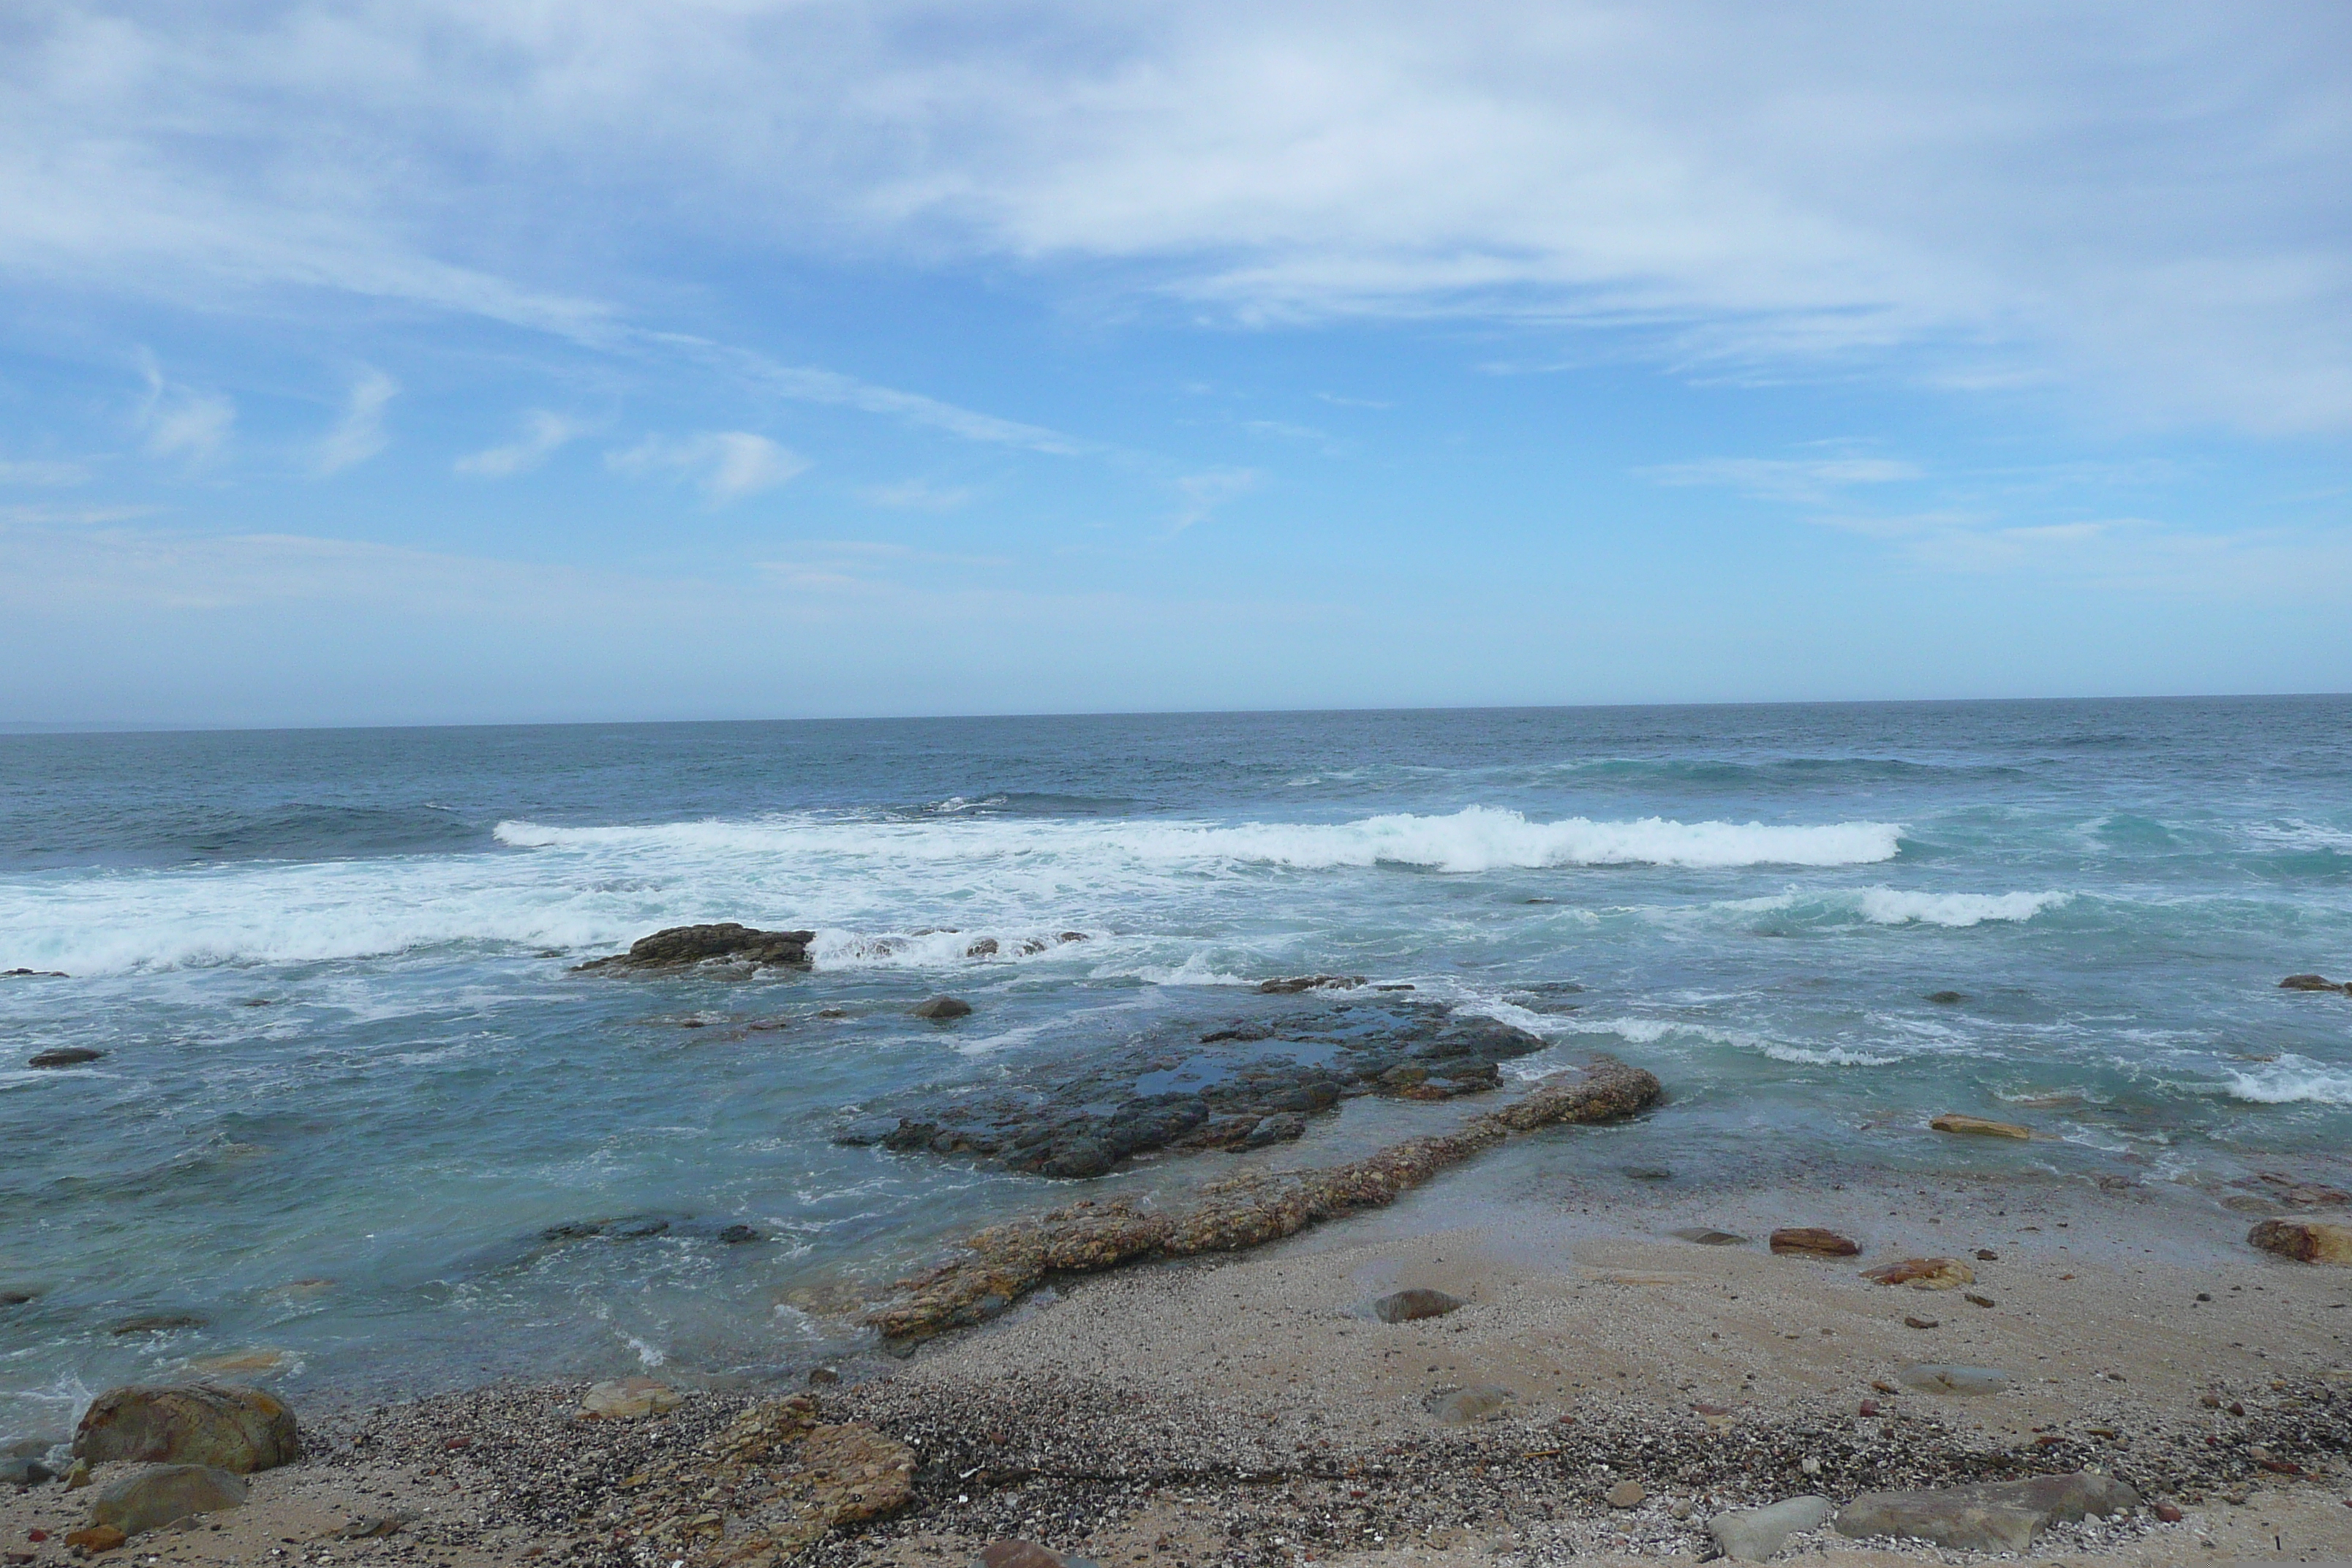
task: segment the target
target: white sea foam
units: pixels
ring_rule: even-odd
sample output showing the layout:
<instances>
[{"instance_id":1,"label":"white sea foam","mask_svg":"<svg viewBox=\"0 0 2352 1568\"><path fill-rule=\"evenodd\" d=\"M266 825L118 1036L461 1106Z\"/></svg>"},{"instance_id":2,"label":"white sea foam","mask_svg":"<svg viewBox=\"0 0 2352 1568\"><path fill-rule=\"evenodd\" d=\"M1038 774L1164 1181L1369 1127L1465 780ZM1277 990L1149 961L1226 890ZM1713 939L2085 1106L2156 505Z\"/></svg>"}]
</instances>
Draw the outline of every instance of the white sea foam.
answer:
<instances>
[{"instance_id":1,"label":"white sea foam","mask_svg":"<svg viewBox=\"0 0 2352 1568\"><path fill-rule=\"evenodd\" d=\"M2255 1071L2231 1069L2228 1091L2235 1099L2263 1104L2314 1103L2330 1105L2352 1105L2352 1069L2334 1068L2294 1054L2284 1054L2274 1063L2265 1064Z\"/></svg>"},{"instance_id":2,"label":"white sea foam","mask_svg":"<svg viewBox=\"0 0 2352 1568\"><path fill-rule=\"evenodd\" d=\"M939 860L1044 854L1171 866L1233 863L1330 869L1392 864L1453 872L1637 864L1693 868L1729 868L1759 865L1840 866L1888 860L1900 852L1899 825L1864 821L1810 826L1679 822L1660 818L1597 822L1582 816L1539 824L1515 811L1473 805L1445 816L1391 813L1342 824L1245 824L969 820L919 824L829 821L788 816L751 821L709 821L635 826L560 827L508 820L494 830L500 843L532 848L618 848L644 847Z\"/></svg>"},{"instance_id":3,"label":"white sea foam","mask_svg":"<svg viewBox=\"0 0 2352 1568\"><path fill-rule=\"evenodd\" d=\"M2072 902L2073 894L2062 891L2016 892L1996 895L1970 893L1933 893L1874 887L1860 890L1857 896L1860 913L1870 923L1893 925L1916 922L1953 928L1968 928L1988 921L2021 921Z\"/></svg>"},{"instance_id":4,"label":"white sea foam","mask_svg":"<svg viewBox=\"0 0 2352 1568\"><path fill-rule=\"evenodd\" d=\"M1633 1044L1654 1044L1678 1036L1690 1036L1712 1045L1753 1051L1769 1058L1791 1064L1871 1067L1890 1065L1904 1058L1898 1055L1878 1055L1833 1046L1810 1047L1795 1045L1754 1033L1684 1021L1631 1017L1579 1022L1572 1026L1577 1034L1612 1034Z\"/></svg>"}]
</instances>

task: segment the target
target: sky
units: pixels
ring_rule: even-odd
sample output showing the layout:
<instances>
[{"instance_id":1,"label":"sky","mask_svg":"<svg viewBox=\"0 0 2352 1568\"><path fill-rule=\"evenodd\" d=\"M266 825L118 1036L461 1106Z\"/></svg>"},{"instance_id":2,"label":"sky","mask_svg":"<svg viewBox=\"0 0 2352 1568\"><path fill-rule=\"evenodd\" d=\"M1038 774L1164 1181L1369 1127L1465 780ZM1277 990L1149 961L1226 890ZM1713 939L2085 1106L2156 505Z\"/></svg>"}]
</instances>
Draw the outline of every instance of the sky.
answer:
<instances>
[{"instance_id":1,"label":"sky","mask_svg":"<svg viewBox=\"0 0 2352 1568\"><path fill-rule=\"evenodd\" d=\"M1456 4L825 0L153 0L136 5L20 0L0 12L0 721L21 724L347 724L1275 708L2119 695L2352 690L2352 10L2336 5Z\"/></svg>"}]
</instances>

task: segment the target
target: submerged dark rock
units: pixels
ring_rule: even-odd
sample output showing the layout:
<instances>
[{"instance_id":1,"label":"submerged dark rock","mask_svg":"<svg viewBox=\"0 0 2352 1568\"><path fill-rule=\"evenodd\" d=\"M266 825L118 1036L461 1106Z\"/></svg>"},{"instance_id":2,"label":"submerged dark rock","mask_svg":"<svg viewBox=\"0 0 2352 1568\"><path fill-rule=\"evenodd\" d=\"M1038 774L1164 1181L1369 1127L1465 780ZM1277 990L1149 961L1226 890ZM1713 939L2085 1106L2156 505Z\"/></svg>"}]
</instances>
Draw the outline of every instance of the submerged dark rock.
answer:
<instances>
[{"instance_id":1,"label":"submerged dark rock","mask_svg":"<svg viewBox=\"0 0 2352 1568\"><path fill-rule=\"evenodd\" d=\"M942 994L930 997L909 1009L913 1016L933 1021L945 1021L968 1016L973 1011L971 1005L956 997Z\"/></svg>"},{"instance_id":2,"label":"submerged dark rock","mask_svg":"<svg viewBox=\"0 0 2352 1568\"><path fill-rule=\"evenodd\" d=\"M1925 1000L1939 1005L1956 1005L1963 1003L1968 999L1963 993L1954 990L1941 990L1926 994Z\"/></svg>"},{"instance_id":3,"label":"submerged dark rock","mask_svg":"<svg viewBox=\"0 0 2352 1568\"><path fill-rule=\"evenodd\" d=\"M27 1066L36 1068L55 1068L80 1065L101 1059L107 1053L102 1050L87 1047L58 1047L39 1052L28 1058Z\"/></svg>"},{"instance_id":4,"label":"submerged dark rock","mask_svg":"<svg viewBox=\"0 0 2352 1568\"><path fill-rule=\"evenodd\" d=\"M835 1142L992 1161L1020 1172L1066 1179L1097 1175L1141 1154L1258 1148L1302 1136L1313 1119L1363 1093L1433 1101L1494 1090L1502 1081L1498 1063L1543 1049L1540 1037L1483 1016L1455 1015L1444 1004L1386 997L1281 1008L1205 1031L1152 1034L1083 1058L1034 1068L1005 1088L978 1094L941 1093L884 1114L860 1114L835 1131Z\"/></svg>"},{"instance_id":5,"label":"submerged dark rock","mask_svg":"<svg viewBox=\"0 0 2352 1568\"><path fill-rule=\"evenodd\" d=\"M2305 992L2344 992L2352 994L2352 983L2339 984L2316 973L2300 973L2287 976L2279 983L2279 988Z\"/></svg>"},{"instance_id":6,"label":"submerged dark rock","mask_svg":"<svg viewBox=\"0 0 2352 1568\"><path fill-rule=\"evenodd\" d=\"M758 930L733 921L666 929L635 942L627 952L593 960L576 966L580 970L661 970L680 968L715 961L752 967L809 968L806 948L815 936L809 931L779 931Z\"/></svg>"},{"instance_id":7,"label":"submerged dark rock","mask_svg":"<svg viewBox=\"0 0 2352 1568\"><path fill-rule=\"evenodd\" d=\"M1359 988L1366 984L1366 977L1360 975L1312 974L1272 979L1261 983L1256 989L1260 994L1292 994L1318 990L1340 990Z\"/></svg>"}]
</instances>

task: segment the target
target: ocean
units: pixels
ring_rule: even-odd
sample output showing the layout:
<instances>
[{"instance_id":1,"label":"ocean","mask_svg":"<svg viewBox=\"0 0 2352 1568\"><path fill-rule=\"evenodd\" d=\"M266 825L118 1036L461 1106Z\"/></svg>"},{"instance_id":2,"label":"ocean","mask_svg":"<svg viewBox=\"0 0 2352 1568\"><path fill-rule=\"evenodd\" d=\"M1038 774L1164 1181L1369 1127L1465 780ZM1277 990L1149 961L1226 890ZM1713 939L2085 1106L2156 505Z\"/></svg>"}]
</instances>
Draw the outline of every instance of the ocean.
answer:
<instances>
[{"instance_id":1,"label":"ocean","mask_svg":"<svg viewBox=\"0 0 2352 1568\"><path fill-rule=\"evenodd\" d=\"M1213 1178L1246 1156L1202 1154L1064 1184L949 1157L835 1142L846 1121L904 1100L1041 1078L1148 1034L1214 1028L1261 980L1311 972L1357 974L1539 1034L1548 1048L1504 1066L1521 1079L1606 1050L1658 1074L1668 1099L1636 1126L1544 1134L1550 1180L1601 1182L1626 1169L1729 1186L1805 1173L1989 1171L2229 1189L2266 1171L2340 1172L2352 1140L2352 996L2280 991L2296 971L2352 979L2352 699L2332 698L1370 712L19 736L0 738L0 968L63 972L0 978L0 1436L58 1435L95 1389L195 1366L242 1368L300 1402L657 1368L704 1379L787 1377L858 1345L844 1309L976 1225L1054 1204ZM663 926L722 920L818 932L805 974L627 976L572 969ZM1458 1115L1457 1108L1350 1100L1271 1157L1309 1163ZM1924 1126L1944 1110L2030 1123L2035 1142L1949 1139ZM907 1012L941 992L975 1010L944 1026ZM65 1068L25 1064L66 1047L105 1053Z\"/></svg>"}]
</instances>

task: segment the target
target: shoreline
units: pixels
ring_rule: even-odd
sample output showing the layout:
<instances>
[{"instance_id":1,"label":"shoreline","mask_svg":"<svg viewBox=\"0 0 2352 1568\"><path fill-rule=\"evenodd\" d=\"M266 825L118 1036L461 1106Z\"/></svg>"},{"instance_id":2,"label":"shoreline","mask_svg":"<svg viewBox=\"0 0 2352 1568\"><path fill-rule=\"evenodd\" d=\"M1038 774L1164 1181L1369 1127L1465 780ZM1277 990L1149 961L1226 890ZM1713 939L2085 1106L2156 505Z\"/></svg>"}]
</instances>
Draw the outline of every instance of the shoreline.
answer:
<instances>
[{"instance_id":1,"label":"shoreline","mask_svg":"<svg viewBox=\"0 0 2352 1568\"><path fill-rule=\"evenodd\" d=\"M2098 1467L2185 1510L2181 1522L2054 1527L2034 1555L2103 1564L2352 1555L2352 1270L2282 1261L2244 1245L2246 1218L2192 1194L2025 1177L1887 1177L1878 1184L1565 1196L1526 1189L1505 1159L1484 1160L1370 1211L1257 1248L1059 1280L995 1320L929 1339L903 1363L877 1354L816 1395L813 1421L860 1424L911 1457L908 1502L881 1519L835 1529L791 1561L906 1564L970 1562L989 1540L1018 1535L1109 1563L1457 1563L1696 1560L1708 1513L1813 1490L1828 1496ZM770 1499L698 1447L745 1412L801 1390L678 1379L682 1405L642 1420L579 1420L580 1384L502 1385L309 1417L301 1463L253 1477L253 1501L185 1533L140 1537L135 1556L172 1563L336 1562L625 1564L729 1562ZM51 1485L0 1498L0 1549L65 1562L56 1539L31 1546L26 1531L83 1523L87 1500ZM1971 1258L1977 1295L1877 1286L1861 1271L1892 1257L1929 1254ZM2002 1367L2009 1390L1974 1398L1904 1391L1895 1374L1917 1360ZM1853 1259L1774 1256L1761 1247L1762 1220L1843 1226L1864 1245ZM1826 1563L1976 1561L1968 1554L1808 1534L1790 1551ZM1409 1286L1445 1290L1467 1303L1446 1316L1390 1325L1362 1315L1370 1298ZM1423 1406L1434 1392L1492 1384L1512 1390L1497 1413L1445 1426ZM1759 1238L1708 1247L1668 1234L1685 1225ZM393 1533L352 1541L335 1531L412 1512ZM1629 1479L1648 1494L1633 1509L1611 1508L1601 1493Z\"/></svg>"}]
</instances>

